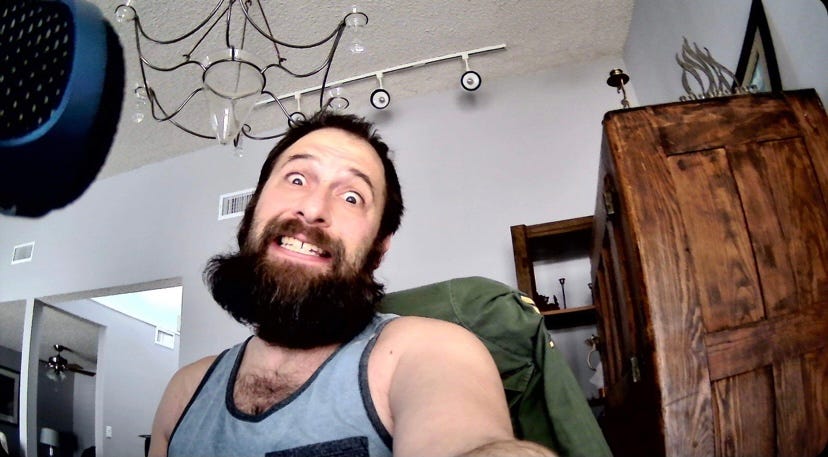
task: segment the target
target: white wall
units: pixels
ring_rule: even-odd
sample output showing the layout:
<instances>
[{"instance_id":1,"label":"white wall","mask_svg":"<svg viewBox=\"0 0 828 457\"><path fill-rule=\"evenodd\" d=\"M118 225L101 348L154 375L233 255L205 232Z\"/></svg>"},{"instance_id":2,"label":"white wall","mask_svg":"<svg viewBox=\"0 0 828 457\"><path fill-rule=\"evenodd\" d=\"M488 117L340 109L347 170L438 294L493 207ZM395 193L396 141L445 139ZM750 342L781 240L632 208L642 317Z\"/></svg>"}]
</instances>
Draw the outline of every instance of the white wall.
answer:
<instances>
[{"instance_id":1,"label":"white wall","mask_svg":"<svg viewBox=\"0 0 828 457\"><path fill-rule=\"evenodd\" d=\"M680 83L681 71L674 57L681 47L683 36L702 47L708 47L714 58L735 72L740 54L751 4L751 0L636 0L624 56L630 76L642 104L652 104L676 101L685 93ZM815 88L824 102L828 102L828 53L825 49L828 38L828 12L823 4L816 0L763 0L784 90Z\"/></svg>"},{"instance_id":2,"label":"white wall","mask_svg":"<svg viewBox=\"0 0 828 457\"><path fill-rule=\"evenodd\" d=\"M604 83L610 69L624 64L618 59L608 58L531 76L502 81L488 81L473 95L458 90L397 102L387 113L369 113L394 151L408 210L379 275L391 291L460 276L481 275L515 285L509 225L543 222L593 214L603 112L620 107L618 94ZM0 264L0 302L28 296L45 296L181 276L184 289L181 340L181 365L218 351L248 334L214 303L202 283L200 273L209 256L234 247L234 233L239 219L216 221L218 194L254 186L261 162L273 143L248 143L245 158L233 158L230 149L213 147L96 182L75 204L37 220L6 218L0 220L0 252L9 252L15 244L36 240L34 261L13 266Z\"/></svg>"}]
</instances>

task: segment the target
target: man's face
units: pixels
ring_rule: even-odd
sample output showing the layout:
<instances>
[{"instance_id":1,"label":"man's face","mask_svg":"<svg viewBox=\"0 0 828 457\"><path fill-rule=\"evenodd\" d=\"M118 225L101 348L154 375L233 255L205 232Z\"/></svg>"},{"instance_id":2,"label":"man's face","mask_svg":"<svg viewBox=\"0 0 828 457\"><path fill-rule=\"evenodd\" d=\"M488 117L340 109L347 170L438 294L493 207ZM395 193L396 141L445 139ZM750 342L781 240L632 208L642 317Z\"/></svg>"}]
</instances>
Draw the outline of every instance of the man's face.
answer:
<instances>
[{"instance_id":1,"label":"man's face","mask_svg":"<svg viewBox=\"0 0 828 457\"><path fill-rule=\"evenodd\" d=\"M296 266L307 272L331 273L337 264L352 270L360 269L377 235L386 198L383 166L376 152L369 143L347 132L333 128L325 128L311 132L298 140L281 154L263 188L254 212L252 228L245 243L249 248L266 243L267 259L276 264ZM267 233L266 227L277 221L283 223L294 220L302 223L287 224L293 229L283 232ZM337 244L342 250L334 249Z\"/></svg>"},{"instance_id":2,"label":"man's face","mask_svg":"<svg viewBox=\"0 0 828 457\"><path fill-rule=\"evenodd\" d=\"M382 163L370 144L341 130L325 128L304 136L281 154L261 192L253 214L252 227L238 253L212 257L205 270L205 277L216 301L240 322L253 326L258 336L269 343L296 348L306 348L347 341L361 331L373 318L377 301L382 297L383 286L374 280L373 272L386 248L388 240L376 240L385 200L385 181Z\"/></svg>"}]
</instances>

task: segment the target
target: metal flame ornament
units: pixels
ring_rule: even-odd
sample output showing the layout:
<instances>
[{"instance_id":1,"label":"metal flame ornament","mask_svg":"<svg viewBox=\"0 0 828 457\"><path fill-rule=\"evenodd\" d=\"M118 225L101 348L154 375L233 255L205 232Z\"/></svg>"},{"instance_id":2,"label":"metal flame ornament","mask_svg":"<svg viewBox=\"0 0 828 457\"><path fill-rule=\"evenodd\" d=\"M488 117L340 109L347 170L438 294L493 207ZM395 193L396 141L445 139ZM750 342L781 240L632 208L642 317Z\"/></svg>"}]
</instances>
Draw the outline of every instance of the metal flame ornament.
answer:
<instances>
[{"instance_id":1,"label":"metal flame ornament","mask_svg":"<svg viewBox=\"0 0 828 457\"><path fill-rule=\"evenodd\" d=\"M755 93L758 89L754 86L738 86L733 72L713 58L708 48L704 47L703 52L695 42L691 47L686 37L683 37L683 43L680 53L675 54L675 60L682 70L681 83L686 93L678 99L684 101L750 93Z\"/></svg>"}]
</instances>

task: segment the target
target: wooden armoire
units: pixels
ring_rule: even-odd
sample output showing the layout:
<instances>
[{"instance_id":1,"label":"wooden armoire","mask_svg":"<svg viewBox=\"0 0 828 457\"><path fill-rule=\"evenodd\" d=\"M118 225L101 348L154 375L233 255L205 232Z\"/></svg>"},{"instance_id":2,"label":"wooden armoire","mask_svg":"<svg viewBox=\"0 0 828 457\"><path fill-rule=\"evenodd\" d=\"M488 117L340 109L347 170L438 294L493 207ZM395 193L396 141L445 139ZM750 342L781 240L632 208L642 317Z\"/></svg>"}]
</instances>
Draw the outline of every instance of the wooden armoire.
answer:
<instances>
[{"instance_id":1,"label":"wooden armoire","mask_svg":"<svg viewBox=\"0 0 828 457\"><path fill-rule=\"evenodd\" d=\"M815 91L803 90L772 94L748 95L637 108L606 113L591 261L606 393L606 406L602 426L616 456L817 456L828 446L828 116Z\"/></svg>"}]
</instances>

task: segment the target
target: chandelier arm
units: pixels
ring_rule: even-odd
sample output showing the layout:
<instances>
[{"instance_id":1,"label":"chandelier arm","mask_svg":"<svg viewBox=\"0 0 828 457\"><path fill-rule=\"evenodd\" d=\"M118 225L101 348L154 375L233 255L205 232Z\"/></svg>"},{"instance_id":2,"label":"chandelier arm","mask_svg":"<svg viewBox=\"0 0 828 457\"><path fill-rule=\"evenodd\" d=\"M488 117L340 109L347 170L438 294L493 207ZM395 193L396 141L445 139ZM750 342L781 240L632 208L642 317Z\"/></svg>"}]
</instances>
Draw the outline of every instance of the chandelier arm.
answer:
<instances>
[{"instance_id":1,"label":"chandelier arm","mask_svg":"<svg viewBox=\"0 0 828 457\"><path fill-rule=\"evenodd\" d=\"M281 61L266 66L262 71L263 75L269 68L278 68L294 78L303 78L315 75L327 67L332 63L333 56L333 52L329 52L328 57L317 67L315 69L305 73L299 73L290 69L281 63ZM341 36L342 31L344 31L344 23L342 23L337 30ZM340 39L338 37L333 45L332 50L336 48Z\"/></svg>"},{"instance_id":2,"label":"chandelier arm","mask_svg":"<svg viewBox=\"0 0 828 457\"><path fill-rule=\"evenodd\" d=\"M297 49L307 49L317 47L329 41L339 33L340 28L344 28L345 24L344 18L340 23L333 31L330 35L319 41L314 43L301 45L288 43L277 39L258 25L249 14L246 6L245 6L243 1L241 4L241 8L248 22L265 38L276 44Z\"/></svg>"},{"instance_id":3,"label":"chandelier arm","mask_svg":"<svg viewBox=\"0 0 828 457\"><path fill-rule=\"evenodd\" d=\"M225 14L229 14L229 6L221 14L217 16L213 22L200 38L199 38L186 55L189 58L201 44L220 21ZM205 24L201 24L198 28L202 27Z\"/></svg>"},{"instance_id":4,"label":"chandelier arm","mask_svg":"<svg viewBox=\"0 0 828 457\"><path fill-rule=\"evenodd\" d=\"M283 71L289 75L296 78L303 78L308 77L314 75L318 73L331 63L326 59L314 70L304 73L297 73L289 69L285 66L277 63L270 64L265 67L262 71L263 73L271 68L277 68Z\"/></svg>"},{"instance_id":5,"label":"chandelier arm","mask_svg":"<svg viewBox=\"0 0 828 457\"><path fill-rule=\"evenodd\" d=\"M151 89L148 90L148 95L151 101L150 105L151 107L151 112L154 119L159 122L168 121L175 126L184 131L192 135L206 139L214 139L216 135L206 135L195 131L189 128L184 126L174 119L173 119L189 101L197 93L203 89L199 88L192 93L187 98L174 113L168 115L164 109L160 104ZM155 107L156 103L158 108L166 117L162 118L157 117L155 113Z\"/></svg>"},{"instance_id":6,"label":"chandelier arm","mask_svg":"<svg viewBox=\"0 0 828 457\"><path fill-rule=\"evenodd\" d=\"M261 0L256 0L256 4L261 14L269 35L273 37L273 33L266 15L261 4ZM272 43L274 48L275 54L276 52L277 62L282 62L281 52L280 51L277 43Z\"/></svg>"},{"instance_id":7,"label":"chandelier arm","mask_svg":"<svg viewBox=\"0 0 828 457\"><path fill-rule=\"evenodd\" d=\"M240 133L246 137L253 140L266 140L275 139L283 136L288 132L282 132L277 134L266 136L259 136L253 135L249 133L250 127L248 124L244 124L244 125Z\"/></svg>"},{"instance_id":8,"label":"chandelier arm","mask_svg":"<svg viewBox=\"0 0 828 457\"><path fill-rule=\"evenodd\" d=\"M262 93L268 95L276 102L283 113L285 114L286 118L290 119L290 114L287 110L283 104L280 99L277 98L274 94L269 91L262 91Z\"/></svg>"},{"instance_id":9,"label":"chandelier arm","mask_svg":"<svg viewBox=\"0 0 828 457\"><path fill-rule=\"evenodd\" d=\"M170 114L168 114L161 104L152 88L147 88L147 95L151 102L150 104L152 115L155 120L160 122L169 121L180 113L180 112L189 102L195 95L203 90L203 87L199 87L189 94L179 106ZM157 106L159 110L165 117L158 117L155 112L155 107Z\"/></svg>"},{"instance_id":10,"label":"chandelier arm","mask_svg":"<svg viewBox=\"0 0 828 457\"><path fill-rule=\"evenodd\" d=\"M337 30L337 33L330 51L321 86L319 99L320 103L320 109L324 108L323 107L324 99L324 95L332 61L333 61L334 56L343 32L344 30L345 24L344 20L343 20Z\"/></svg>"},{"instance_id":11,"label":"chandelier arm","mask_svg":"<svg viewBox=\"0 0 828 457\"><path fill-rule=\"evenodd\" d=\"M178 37L170 39L160 39L149 36L142 27L139 16L136 14L133 20L136 22L136 26L144 38L157 44L165 45L179 42L193 35L213 19L216 14L225 0L219 0L211 13L200 23L192 29L184 34ZM219 18L225 14L229 8L229 5L224 9L219 16ZM123 7L134 9L131 6L121 5L115 9ZM202 38L199 42L203 40L203 36Z\"/></svg>"},{"instance_id":12,"label":"chandelier arm","mask_svg":"<svg viewBox=\"0 0 828 457\"><path fill-rule=\"evenodd\" d=\"M182 130L192 135L202 138L210 140L215 140L216 138L215 134L213 135L207 135L196 132L182 125L176 121L170 118L169 122L177 127Z\"/></svg>"},{"instance_id":13,"label":"chandelier arm","mask_svg":"<svg viewBox=\"0 0 828 457\"><path fill-rule=\"evenodd\" d=\"M135 20L134 33L137 53L139 57L140 68L145 87L148 87L144 66L146 65L154 70L166 72L173 71L187 64L197 64L203 71L207 69L200 63L190 59L189 54L186 56L187 60L172 67L167 67L167 68L156 66L144 57L141 45L139 38L140 22L136 16ZM206 33L191 50L190 53L197 47L206 35ZM213 27L212 25L208 33Z\"/></svg>"},{"instance_id":14,"label":"chandelier arm","mask_svg":"<svg viewBox=\"0 0 828 457\"><path fill-rule=\"evenodd\" d=\"M154 65L142 56L140 58L141 63L145 65L154 70L164 72L168 72L176 70L186 65L195 65L199 66L202 70L206 70L205 66L199 62L195 60L189 60L180 63L172 67L159 67Z\"/></svg>"}]
</instances>

